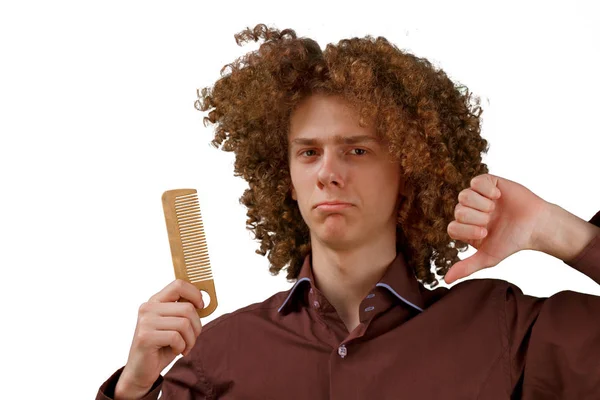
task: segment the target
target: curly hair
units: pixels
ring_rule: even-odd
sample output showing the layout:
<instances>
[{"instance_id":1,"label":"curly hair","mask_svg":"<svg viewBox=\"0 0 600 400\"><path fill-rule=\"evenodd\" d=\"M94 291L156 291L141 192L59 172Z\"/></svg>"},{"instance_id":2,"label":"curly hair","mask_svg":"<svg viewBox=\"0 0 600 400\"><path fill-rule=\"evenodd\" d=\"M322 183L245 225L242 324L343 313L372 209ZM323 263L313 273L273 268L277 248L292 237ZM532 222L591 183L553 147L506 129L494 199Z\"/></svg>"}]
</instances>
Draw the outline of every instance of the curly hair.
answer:
<instances>
[{"instance_id":1,"label":"curly hair","mask_svg":"<svg viewBox=\"0 0 600 400\"><path fill-rule=\"evenodd\" d=\"M400 49L381 36L344 39L321 50L317 42L309 38L298 38L293 29L279 30L259 23L254 29L247 28L234 36L239 47L245 42L264 40L258 50L250 52L223 67L215 84L197 91L196 109L208 112L203 125L216 124L212 147L235 153L234 176L240 176L249 183L239 202L247 207L247 227L261 244L257 254L268 255L271 275L277 275L287 264L287 280L296 280L305 257L311 250L309 230L291 193L291 181L287 146L291 112L304 98L317 93L341 96L359 113L361 127L368 120L375 121L377 135L388 141L391 158L398 162L410 191L398 209L396 236L396 250L401 251L419 282L435 287L439 283L430 269L433 261L437 275L444 276L450 267L459 260L457 253L468 249L468 244L449 237L446 226L452 221L459 191L469 186L473 177L488 172L486 164L482 163L481 153L488 151L487 141L480 136L480 98L471 105L471 94L466 86L453 83L443 71L433 67L430 62Z\"/></svg>"}]
</instances>

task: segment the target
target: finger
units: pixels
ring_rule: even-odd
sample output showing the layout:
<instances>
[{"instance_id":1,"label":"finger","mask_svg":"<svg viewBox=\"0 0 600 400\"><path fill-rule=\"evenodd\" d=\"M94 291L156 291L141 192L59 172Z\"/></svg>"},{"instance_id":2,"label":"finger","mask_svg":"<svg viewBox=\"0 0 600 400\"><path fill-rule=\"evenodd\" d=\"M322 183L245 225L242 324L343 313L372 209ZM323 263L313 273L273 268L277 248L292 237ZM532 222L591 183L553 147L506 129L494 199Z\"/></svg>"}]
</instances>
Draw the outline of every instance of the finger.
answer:
<instances>
[{"instance_id":1,"label":"finger","mask_svg":"<svg viewBox=\"0 0 600 400\"><path fill-rule=\"evenodd\" d=\"M183 298L191 302L199 309L204 308L201 291L189 282L181 279L176 279L149 299L149 302L175 302Z\"/></svg>"},{"instance_id":2,"label":"finger","mask_svg":"<svg viewBox=\"0 0 600 400\"><path fill-rule=\"evenodd\" d=\"M175 330L148 330L140 333L140 344L145 347L152 348L160 348L168 346L172 348L175 355L177 355L184 352L187 347L187 344L179 332Z\"/></svg>"},{"instance_id":3,"label":"finger","mask_svg":"<svg viewBox=\"0 0 600 400\"><path fill-rule=\"evenodd\" d=\"M460 223L456 221L451 221L448 226L447 231L451 238L460 240L464 241L481 239L487 235L487 230L485 227L474 225Z\"/></svg>"},{"instance_id":4,"label":"finger","mask_svg":"<svg viewBox=\"0 0 600 400\"><path fill-rule=\"evenodd\" d=\"M202 327L200 319L193 304L191 303L179 303L173 302L169 303L149 302L143 305L140 309L140 315L149 314L156 315L160 317L174 317L187 318L191 323L196 337L200 334Z\"/></svg>"},{"instance_id":5,"label":"finger","mask_svg":"<svg viewBox=\"0 0 600 400\"><path fill-rule=\"evenodd\" d=\"M185 348L182 352L188 351L192 349L198 336L196 333L190 320L186 318L168 317L161 317L153 320L150 326L153 329L157 331L177 331L185 341Z\"/></svg>"},{"instance_id":6,"label":"finger","mask_svg":"<svg viewBox=\"0 0 600 400\"><path fill-rule=\"evenodd\" d=\"M454 216L457 222L464 224L477 225L485 228L490 221L490 214L483 212L477 210L463 205L458 203L455 208Z\"/></svg>"},{"instance_id":7,"label":"finger","mask_svg":"<svg viewBox=\"0 0 600 400\"><path fill-rule=\"evenodd\" d=\"M471 188L478 193L483 196L492 199L496 199L500 197L501 193L498 187L499 178L491 174L482 174L472 179L470 183Z\"/></svg>"},{"instance_id":8,"label":"finger","mask_svg":"<svg viewBox=\"0 0 600 400\"><path fill-rule=\"evenodd\" d=\"M491 199L483 196L475 191L471 189L465 189L459 193L458 197L459 203L465 206L469 207L485 212L492 212L495 208L495 202Z\"/></svg>"}]
</instances>

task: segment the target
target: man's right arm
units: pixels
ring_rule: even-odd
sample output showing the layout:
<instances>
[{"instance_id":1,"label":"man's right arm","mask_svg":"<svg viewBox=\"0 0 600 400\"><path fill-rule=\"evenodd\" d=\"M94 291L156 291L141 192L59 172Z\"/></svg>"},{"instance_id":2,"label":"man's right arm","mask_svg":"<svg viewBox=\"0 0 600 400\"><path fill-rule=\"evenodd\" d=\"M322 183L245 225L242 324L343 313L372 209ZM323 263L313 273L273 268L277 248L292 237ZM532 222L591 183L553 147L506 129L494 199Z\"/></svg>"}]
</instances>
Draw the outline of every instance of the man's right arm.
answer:
<instances>
[{"instance_id":1,"label":"man's right arm","mask_svg":"<svg viewBox=\"0 0 600 400\"><path fill-rule=\"evenodd\" d=\"M149 391L144 395L135 400L157 400L160 393L162 392L161 399L169 400L188 399L204 399L208 400L216 398L214 389L206 378L199 361L198 346L196 346L189 354L178 359L164 376L159 376ZM97 395L96 400L121 400L121 398L115 397L115 389L124 367L122 367L100 386Z\"/></svg>"}]
</instances>

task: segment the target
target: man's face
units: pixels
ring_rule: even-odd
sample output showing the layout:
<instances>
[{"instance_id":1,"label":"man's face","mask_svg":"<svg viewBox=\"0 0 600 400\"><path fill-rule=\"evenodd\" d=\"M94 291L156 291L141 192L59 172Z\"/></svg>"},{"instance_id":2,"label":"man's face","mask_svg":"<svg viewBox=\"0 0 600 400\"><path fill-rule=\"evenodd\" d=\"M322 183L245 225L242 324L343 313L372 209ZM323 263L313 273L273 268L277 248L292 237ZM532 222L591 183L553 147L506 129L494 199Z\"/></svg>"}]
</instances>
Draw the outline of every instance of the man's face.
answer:
<instances>
[{"instance_id":1,"label":"man's face","mask_svg":"<svg viewBox=\"0 0 600 400\"><path fill-rule=\"evenodd\" d=\"M311 233L311 241L319 240L328 247L340 250L350 249L395 231L398 194L402 184L399 164L390 161L385 144L378 141L374 126L360 127L357 112L351 109L341 97L314 94L304 100L292 114L290 123L288 155L292 184L292 198L298 202L299 209ZM340 201L352 204L344 208L329 209L315 206L323 201ZM349 139L344 141L339 138L351 138L357 136L367 136L353 141Z\"/></svg>"}]
</instances>

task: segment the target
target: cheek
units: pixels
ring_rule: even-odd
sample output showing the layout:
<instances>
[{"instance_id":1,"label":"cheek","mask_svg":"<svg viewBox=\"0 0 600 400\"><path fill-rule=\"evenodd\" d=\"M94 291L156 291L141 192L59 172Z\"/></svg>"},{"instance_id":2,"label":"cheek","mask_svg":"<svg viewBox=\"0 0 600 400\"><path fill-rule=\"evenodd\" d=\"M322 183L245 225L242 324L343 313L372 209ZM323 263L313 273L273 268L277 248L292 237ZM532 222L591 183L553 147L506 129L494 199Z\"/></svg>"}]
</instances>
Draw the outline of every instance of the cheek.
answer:
<instances>
[{"instance_id":1,"label":"cheek","mask_svg":"<svg viewBox=\"0 0 600 400\"><path fill-rule=\"evenodd\" d=\"M299 200L299 196L303 200L307 195L307 189L306 182L301 179L300 177L292 175L291 184L291 191L293 199L297 201Z\"/></svg>"},{"instance_id":2,"label":"cheek","mask_svg":"<svg viewBox=\"0 0 600 400\"><path fill-rule=\"evenodd\" d=\"M369 185L369 192L374 194L375 201L381 204L384 203L395 203L399 195L400 183L400 176L394 171L387 171L380 174L378 179L372 179L366 183Z\"/></svg>"},{"instance_id":3,"label":"cheek","mask_svg":"<svg viewBox=\"0 0 600 400\"><path fill-rule=\"evenodd\" d=\"M290 174L292 186L295 190L298 195L298 192L303 193L305 192L312 178L311 171L307 169L300 167L296 167L290 171Z\"/></svg>"}]
</instances>

